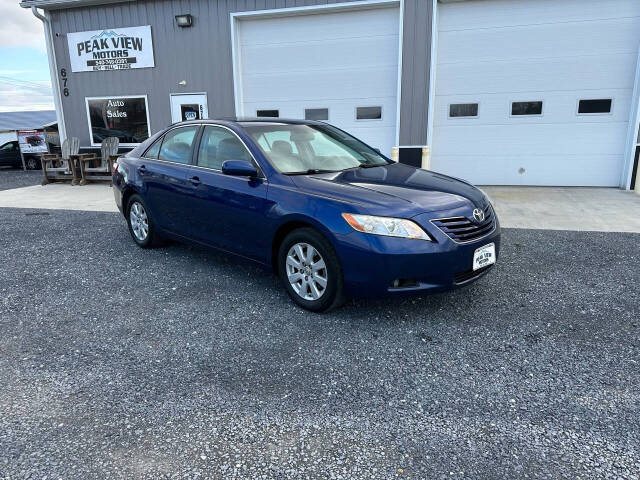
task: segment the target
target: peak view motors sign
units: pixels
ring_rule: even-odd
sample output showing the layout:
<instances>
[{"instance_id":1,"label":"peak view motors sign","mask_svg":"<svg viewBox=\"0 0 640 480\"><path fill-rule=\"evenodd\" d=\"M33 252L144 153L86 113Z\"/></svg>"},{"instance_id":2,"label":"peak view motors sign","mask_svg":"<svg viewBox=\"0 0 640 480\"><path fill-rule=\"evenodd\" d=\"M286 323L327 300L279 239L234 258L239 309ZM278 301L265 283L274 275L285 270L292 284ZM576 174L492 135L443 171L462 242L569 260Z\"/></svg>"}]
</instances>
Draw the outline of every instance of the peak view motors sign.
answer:
<instances>
[{"instance_id":1,"label":"peak view motors sign","mask_svg":"<svg viewBox=\"0 0 640 480\"><path fill-rule=\"evenodd\" d=\"M119 28L69 33L67 34L71 68L73 72L115 70L154 67L154 61L152 39L150 26L138 26L140 27Z\"/></svg>"}]
</instances>

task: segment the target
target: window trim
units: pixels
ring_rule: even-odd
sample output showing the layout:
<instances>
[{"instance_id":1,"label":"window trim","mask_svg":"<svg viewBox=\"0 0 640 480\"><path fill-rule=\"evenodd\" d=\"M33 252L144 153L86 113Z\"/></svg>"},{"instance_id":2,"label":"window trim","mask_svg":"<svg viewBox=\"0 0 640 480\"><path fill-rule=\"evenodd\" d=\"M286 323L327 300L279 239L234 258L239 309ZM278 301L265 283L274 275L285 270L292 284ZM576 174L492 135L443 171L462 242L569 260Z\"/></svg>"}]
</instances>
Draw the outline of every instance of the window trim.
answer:
<instances>
[{"instance_id":1,"label":"window trim","mask_svg":"<svg viewBox=\"0 0 640 480\"><path fill-rule=\"evenodd\" d=\"M382 105L356 105L354 108L354 118L356 122L382 122L384 118L384 106ZM358 119L358 108L373 108L371 107L375 108L379 107L380 109L380 118L370 119Z\"/></svg>"},{"instance_id":2,"label":"window trim","mask_svg":"<svg viewBox=\"0 0 640 480\"><path fill-rule=\"evenodd\" d=\"M541 98L534 100L513 100L509 102L509 117L514 118L526 118L535 117L533 118L543 117L545 112L545 108L546 100ZM531 114L515 115L512 113L513 109L513 103L536 103L538 102L542 103L541 110L541 114Z\"/></svg>"},{"instance_id":3,"label":"window trim","mask_svg":"<svg viewBox=\"0 0 640 480\"><path fill-rule=\"evenodd\" d=\"M447 118L451 120L463 120L478 119L480 116L480 106L481 102L477 101L478 102L467 102L447 103ZM451 105L466 105L468 104L476 104L478 108L477 109L477 115L473 116L450 116L450 109Z\"/></svg>"},{"instance_id":4,"label":"window trim","mask_svg":"<svg viewBox=\"0 0 640 480\"><path fill-rule=\"evenodd\" d=\"M328 122L330 118L330 108L328 107L306 107L302 110L304 111L303 118L306 121L313 121ZM324 120L311 120L306 118L306 114L307 110L326 110L327 112L327 118Z\"/></svg>"},{"instance_id":5,"label":"window trim","mask_svg":"<svg viewBox=\"0 0 640 480\"><path fill-rule=\"evenodd\" d=\"M94 143L90 117L89 100L121 99L141 98L145 98L145 105L147 124L147 138L152 137L151 130L152 132L149 113L149 105L148 96L145 94L142 95L138 94L133 94L131 95L105 96L85 97L86 119L89 132L89 138L91 147L100 147L102 143ZM142 142L137 143L119 143L119 147L135 147L141 144Z\"/></svg>"},{"instance_id":6,"label":"window trim","mask_svg":"<svg viewBox=\"0 0 640 480\"><path fill-rule=\"evenodd\" d=\"M612 95L611 97L599 98L581 98L579 97L576 101L576 108L575 112L577 117L588 116L594 116L613 115L614 109L614 98ZM611 100L611 104L610 111L608 112L580 113L579 110L581 101L588 101L591 100Z\"/></svg>"}]
</instances>

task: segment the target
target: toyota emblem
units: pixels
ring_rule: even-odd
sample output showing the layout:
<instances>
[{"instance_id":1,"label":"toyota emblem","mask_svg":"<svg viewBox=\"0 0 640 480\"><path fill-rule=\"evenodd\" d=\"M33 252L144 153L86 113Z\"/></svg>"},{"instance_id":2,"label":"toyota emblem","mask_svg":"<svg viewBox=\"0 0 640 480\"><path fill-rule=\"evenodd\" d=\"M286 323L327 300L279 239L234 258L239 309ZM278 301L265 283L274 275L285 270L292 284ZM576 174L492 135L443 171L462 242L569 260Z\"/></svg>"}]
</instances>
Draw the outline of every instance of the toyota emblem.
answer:
<instances>
[{"instance_id":1,"label":"toyota emblem","mask_svg":"<svg viewBox=\"0 0 640 480\"><path fill-rule=\"evenodd\" d=\"M477 208L473 210L473 217L475 221L479 223L485 220L485 215L484 211L478 208Z\"/></svg>"}]
</instances>

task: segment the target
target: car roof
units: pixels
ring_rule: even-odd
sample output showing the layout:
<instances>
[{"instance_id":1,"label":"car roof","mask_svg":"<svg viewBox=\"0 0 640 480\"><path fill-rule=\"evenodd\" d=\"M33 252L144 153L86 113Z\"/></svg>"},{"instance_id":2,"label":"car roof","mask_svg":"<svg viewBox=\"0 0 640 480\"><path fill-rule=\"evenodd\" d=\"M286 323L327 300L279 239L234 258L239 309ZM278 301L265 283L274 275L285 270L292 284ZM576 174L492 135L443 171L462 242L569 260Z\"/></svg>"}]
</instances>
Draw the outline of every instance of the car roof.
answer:
<instances>
[{"instance_id":1,"label":"car roof","mask_svg":"<svg viewBox=\"0 0 640 480\"><path fill-rule=\"evenodd\" d=\"M253 124L268 124L303 125L322 125L324 122L310 120L267 117L221 117L214 119L208 119L184 121L174 123L170 126L182 125L201 124L223 124L234 124L242 127Z\"/></svg>"}]
</instances>

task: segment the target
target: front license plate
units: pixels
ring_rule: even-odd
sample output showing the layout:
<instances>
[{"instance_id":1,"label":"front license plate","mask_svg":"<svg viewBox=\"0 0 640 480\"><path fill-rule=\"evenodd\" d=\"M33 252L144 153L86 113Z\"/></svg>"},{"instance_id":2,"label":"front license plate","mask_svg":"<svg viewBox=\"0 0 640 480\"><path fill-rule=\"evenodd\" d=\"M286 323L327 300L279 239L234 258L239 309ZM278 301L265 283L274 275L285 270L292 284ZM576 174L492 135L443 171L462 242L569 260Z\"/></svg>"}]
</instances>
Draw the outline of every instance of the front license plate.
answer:
<instances>
[{"instance_id":1,"label":"front license plate","mask_svg":"<svg viewBox=\"0 0 640 480\"><path fill-rule=\"evenodd\" d=\"M473 257L473 272L479 269L495 263L496 259L495 250L495 244L491 243L475 250Z\"/></svg>"}]
</instances>

